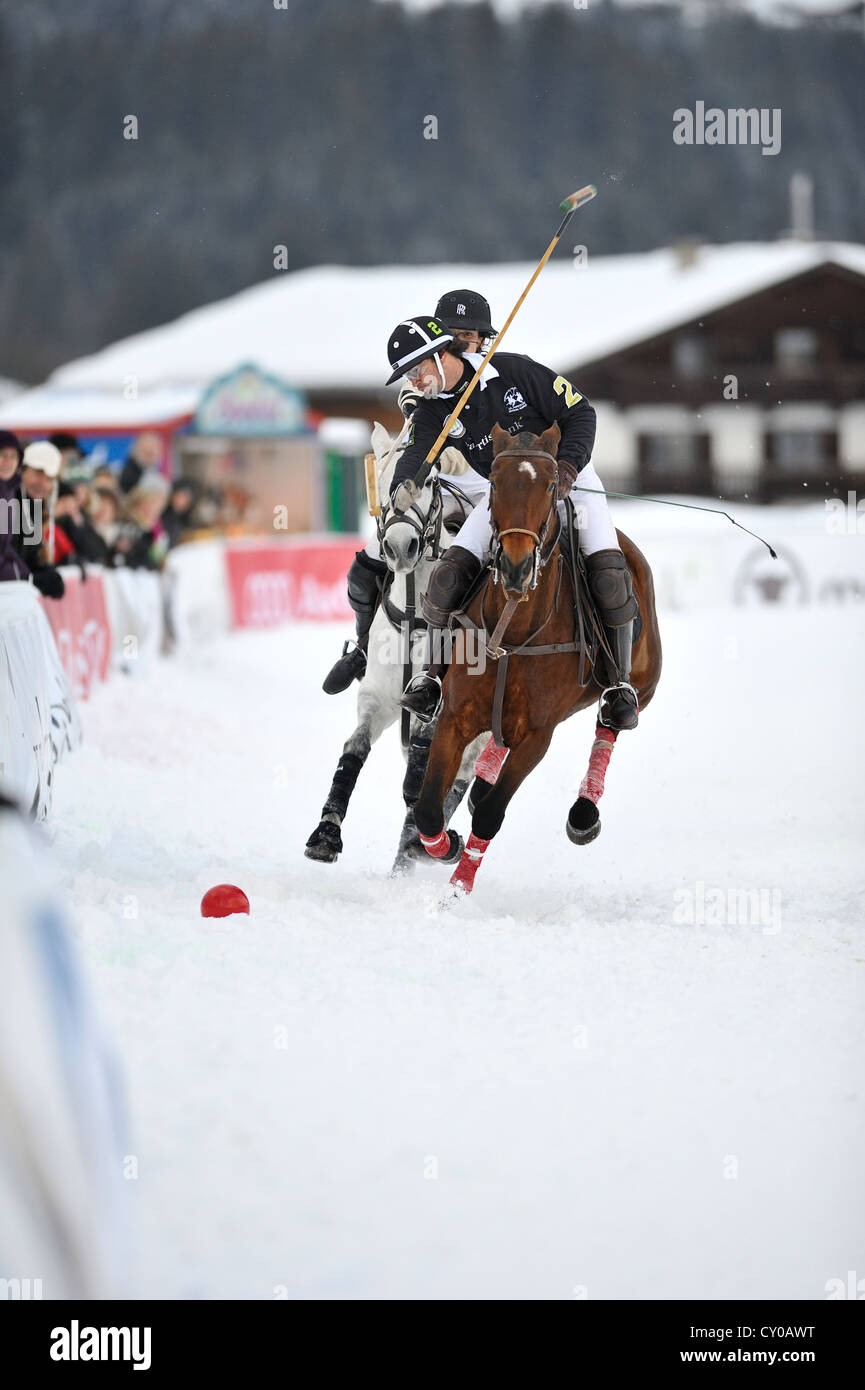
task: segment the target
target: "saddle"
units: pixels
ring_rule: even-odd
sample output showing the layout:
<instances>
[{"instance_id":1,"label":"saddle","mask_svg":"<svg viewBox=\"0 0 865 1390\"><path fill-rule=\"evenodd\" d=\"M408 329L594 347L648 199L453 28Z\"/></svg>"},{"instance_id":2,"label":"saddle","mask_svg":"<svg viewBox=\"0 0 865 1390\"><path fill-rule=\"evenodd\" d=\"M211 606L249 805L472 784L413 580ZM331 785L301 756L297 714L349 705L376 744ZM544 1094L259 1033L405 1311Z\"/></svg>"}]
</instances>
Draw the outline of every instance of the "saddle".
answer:
<instances>
[{"instance_id":1,"label":"saddle","mask_svg":"<svg viewBox=\"0 0 865 1390\"><path fill-rule=\"evenodd\" d=\"M604 626L588 581L584 558L579 546L573 501L569 497L564 500L565 519L559 530L558 545L565 566L570 574L575 597L574 608L574 628L575 640L582 655L580 684L588 684L589 672L600 687L607 685L606 675L599 667L599 658L606 653L612 658ZM468 590L459 608L451 617L451 626L460 619L475 599L483 595L492 577L491 561L481 571ZM642 617L639 608L634 623L633 640L635 644L642 630Z\"/></svg>"}]
</instances>

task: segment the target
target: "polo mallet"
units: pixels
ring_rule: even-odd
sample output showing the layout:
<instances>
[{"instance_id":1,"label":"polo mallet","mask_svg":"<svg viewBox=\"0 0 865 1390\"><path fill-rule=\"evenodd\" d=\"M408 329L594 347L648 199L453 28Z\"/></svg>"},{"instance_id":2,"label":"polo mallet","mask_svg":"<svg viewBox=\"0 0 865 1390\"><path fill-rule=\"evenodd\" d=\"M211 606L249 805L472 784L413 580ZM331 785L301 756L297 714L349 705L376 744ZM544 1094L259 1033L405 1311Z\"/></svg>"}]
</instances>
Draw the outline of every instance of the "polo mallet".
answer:
<instances>
[{"instance_id":1,"label":"polo mallet","mask_svg":"<svg viewBox=\"0 0 865 1390\"><path fill-rule=\"evenodd\" d=\"M510 325L564 232L577 209L595 197L598 191L594 185L586 185L561 202L559 208L565 215L553 238L498 334L494 339L457 404L447 419L441 431L414 478L401 484L395 496L394 505L397 510L404 510L418 499L421 490L453 426L476 386L487 363L498 347Z\"/></svg>"},{"instance_id":2,"label":"polo mallet","mask_svg":"<svg viewBox=\"0 0 865 1390\"><path fill-rule=\"evenodd\" d=\"M404 420L401 430L379 466L374 453L366 453L365 458L365 476L369 516L376 518L381 515L381 503L379 491L379 480L390 461L403 439L411 423L411 416Z\"/></svg>"}]
</instances>

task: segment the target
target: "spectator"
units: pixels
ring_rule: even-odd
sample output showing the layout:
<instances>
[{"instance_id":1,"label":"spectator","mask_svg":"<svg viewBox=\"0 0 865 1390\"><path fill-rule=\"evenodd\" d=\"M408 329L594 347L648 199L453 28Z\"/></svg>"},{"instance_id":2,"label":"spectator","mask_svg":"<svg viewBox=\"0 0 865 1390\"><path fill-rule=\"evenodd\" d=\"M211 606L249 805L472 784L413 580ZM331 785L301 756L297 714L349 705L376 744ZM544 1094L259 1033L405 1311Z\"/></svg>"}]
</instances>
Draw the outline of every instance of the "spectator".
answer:
<instances>
[{"instance_id":1,"label":"spectator","mask_svg":"<svg viewBox=\"0 0 865 1390\"><path fill-rule=\"evenodd\" d=\"M192 527L191 516L197 500L197 486L193 480L181 478L173 483L168 504L162 514L161 523L168 537L169 548L174 548L183 538L184 532Z\"/></svg>"},{"instance_id":2,"label":"spectator","mask_svg":"<svg viewBox=\"0 0 865 1390\"><path fill-rule=\"evenodd\" d=\"M21 484L20 472L23 450L19 440L12 432L0 429L0 582L30 578L30 569L23 559L16 541L16 534L20 526Z\"/></svg>"},{"instance_id":3,"label":"spectator","mask_svg":"<svg viewBox=\"0 0 865 1390\"><path fill-rule=\"evenodd\" d=\"M88 512L90 523L106 545L109 555L108 563L112 562L114 548L121 529L120 500L115 487L106 487L99 485L92 489Z\"/></svg>"},{"instance_id":4,"label":"spectator","mask_svg":"<svg viewBox=\"0 0 865 1390\"><path fill-rule=\"evenodd\" d=\"M54 505L57 481L61 462L59 451L47 441L38 441L28 445L24 451L19 474L11 480L16 482L14 498L19 503L21 523L19 533L13 537L15 547L39 591L48 597L59 598L63 596L64 588L62 576L47 559L43 540L42 511L44 502L48 502L49 518L47 527L48 555L54 554Z\"/></svg>"},{"instance_id":5,"label":"spectator","mask_svg":"<svg viewBox=\"0 0 865 1390\"><path fill-rule=\"evenodd\" d=\"M104 464L96 468L93 474L92 481L93 488L108 488L117 493L118 491L118 478L117 471L108 464Z\"/></svg>"},{"instance_id":6,"label":"spectator","mask_svg":"<svg viewBox=\"0 0 865 1390\"><path fill-rule=\"evenodd\" d=\"M69 470L79 465L84 460L84 452L75 436L69 433L59 432L51 435L48 441L58 449L62 457L61 476L68 481Z\"/></svg>"},{"instance_id":7,"label":"spectator","mask_svg":"<svg viewBox=\"0 0 865 1390\"><path fill-rule=\"evenodd\" d=\"M162 463L163 451L162 441L157 433L151 431L143 433L136 439L120 473L119 480L120 491L125 494L130 494L140 483L147 470L158 470Z\"/></svg>"},{"instance_id":8,"label":"spectator","mask_svg":"<svg viewBox=\"0 0 865 1390\"><path fill-rule=\"evenodd\" d=\"M55 512L56 527L54 552L51 558L56 562L74 561L109 564L110 548L92 524L83 508L79 505L75 488L71 482L59 482Z\"/></svg>"},{"instance_id":9,"label":"spectator","mask_svg":"<svg viewBox=\"0 0 865 1390\"><path fill-rule=\"evenodd\" d=\"M169 485L159 473L152 469L146 472L126 500L125 513L126 520L115 545L115 562L131 568L161 569L168 546L168 537L160 519L166 504Z\"/></svg>"},{"instance_id":10,"label":"spectator","mask_svg":"<svg viewBox=\"0 0 865 1390\"><path fill-rule=\"evenodd\" d=\"M68 484L73 488L76 502L81 511L86 511L93 483L93 472L87 460L82 459L74 463L69 464L61 474L61 481Z\"/></svg>"}]
</instances>

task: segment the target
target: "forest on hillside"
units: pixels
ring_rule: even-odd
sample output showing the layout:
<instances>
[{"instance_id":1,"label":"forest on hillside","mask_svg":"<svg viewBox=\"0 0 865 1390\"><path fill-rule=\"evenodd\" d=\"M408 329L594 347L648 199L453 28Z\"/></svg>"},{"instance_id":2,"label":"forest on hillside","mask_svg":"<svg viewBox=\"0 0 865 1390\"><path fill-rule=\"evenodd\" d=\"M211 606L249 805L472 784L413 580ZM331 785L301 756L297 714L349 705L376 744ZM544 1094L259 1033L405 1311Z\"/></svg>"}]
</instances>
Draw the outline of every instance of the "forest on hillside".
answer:
<instances>
[{"instance_id":1,"label":"forest on hillside","mask_svg":"<svg viewBox=\"0 0 865 1390\"><path fill-rule=\"evenodd\" d=\"M0 159L0 309L3 326L0 374L34 382L63 361L274 275L274 246L286 247L280 266L537 259L554 229L558 199L589 181L600 193L579 233L594 255L648 249L687 234L717 242L777 237L789 225L789 177L800 169L814 177L818 236L865 241L865 42L840 22L777 29L735 12L696 28L670 8L625 9L595 0L585 10L554 5L503 23L487 5L439 8L421 15L368 0L203 0L182 7L165 0L79 0L70 8L0 4L0 60L6 80ZM673 143L673 111L705 106L781 109L784 130L779 154L767 157L754 145L684 146ZM339 321L338 304L321 308Z\"/></svg>"}]
</instances>

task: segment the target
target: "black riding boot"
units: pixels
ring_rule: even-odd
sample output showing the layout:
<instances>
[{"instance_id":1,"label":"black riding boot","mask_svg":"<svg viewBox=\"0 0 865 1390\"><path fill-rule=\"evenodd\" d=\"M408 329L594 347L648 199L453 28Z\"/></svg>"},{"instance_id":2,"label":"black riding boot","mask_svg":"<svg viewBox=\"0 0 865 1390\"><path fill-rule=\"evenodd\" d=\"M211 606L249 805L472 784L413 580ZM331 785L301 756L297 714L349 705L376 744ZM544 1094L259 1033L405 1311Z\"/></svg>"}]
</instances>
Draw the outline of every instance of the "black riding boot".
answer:
<instances>
[{"instance_id":1,"label":"black riding boot","mask_svg":"<svg viewBox=\"0 0 865 1390\"><path fill-rule=\"evenodd\" d=\"M444 648L444 632L448 629L450 617L458 608L481 569L481 563L472 553L460 546L451 545L432 572L427 591L422 598L421 611L429 626L431 645L440 640ZM399 704L425 722L435 717L440 707L442 695L442 680L448 665L446 661L433 663L426 672L411 679Z\"/></svg>"},{"instance_id":2,"label":"black riding boot","mask_svg":"<svg viewBox=\"0 0 865 1390\"><path fill-rule=\"evenodd\" d=\"M638 609L633 592L632 579L622 552L617 549L608 549L586 556L586 567L590 587L609 638L615 664L611 672L613 684L602 692L599 723L616 732L636 728L638 721L638 695L629 682L632 656L633 626Z\"/></svg>"},{"instance_id":3,"label":"black riding boot","mask_svg":"<svg viewBox=\"0 0 865 1390\"><path fill-rule=\"evenodd\" d=\"M354 644L348 641L344 644L342 657L337 661L323 682L322 688L327 694L339 693L348 688L353 680L362 678L367 667L366 648L369 631L377 606L380 593L379 581L387 572L387 566L384 561L372 559L362 550L357 552L348 573L348 598L356 616L356 627L357 639Z\"/></svg>"}]
</instances>

